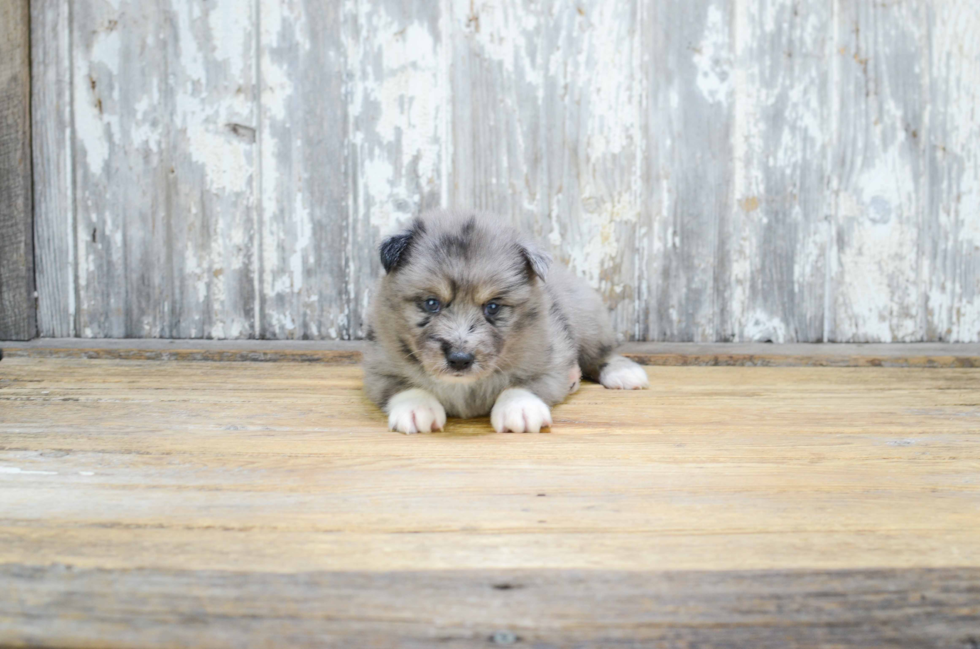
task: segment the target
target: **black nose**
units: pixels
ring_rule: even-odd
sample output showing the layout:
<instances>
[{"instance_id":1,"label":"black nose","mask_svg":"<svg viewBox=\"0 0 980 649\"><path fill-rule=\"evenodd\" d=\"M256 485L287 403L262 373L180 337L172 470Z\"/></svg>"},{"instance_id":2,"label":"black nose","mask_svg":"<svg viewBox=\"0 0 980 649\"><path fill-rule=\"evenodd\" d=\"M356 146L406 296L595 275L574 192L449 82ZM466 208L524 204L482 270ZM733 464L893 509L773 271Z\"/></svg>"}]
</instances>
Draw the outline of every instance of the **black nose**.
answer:
<instances>
[{"instance_id":1,"label":"black nose","mask_svg":"<svg viewBox=\"0 0 980 649\"><path fill-rule=\"evenodd\" d=\"M455 351L448 353L446 357L449 365L455 370L464 370L470 367L474 360L474 355L470 353Z\"/></svg>"}]
</instances>

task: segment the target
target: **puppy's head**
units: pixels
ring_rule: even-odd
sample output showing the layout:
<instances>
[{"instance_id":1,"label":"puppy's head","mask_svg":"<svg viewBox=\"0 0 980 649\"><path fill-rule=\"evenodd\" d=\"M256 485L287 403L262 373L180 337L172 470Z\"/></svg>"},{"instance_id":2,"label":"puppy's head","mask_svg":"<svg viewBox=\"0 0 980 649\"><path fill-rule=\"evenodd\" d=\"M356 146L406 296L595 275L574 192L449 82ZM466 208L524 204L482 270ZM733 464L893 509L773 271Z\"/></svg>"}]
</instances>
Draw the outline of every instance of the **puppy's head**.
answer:
<instances>
[{"instance_id":1,"label":"puppy's head","mask_svg":"<svg viewBox=\"0 0 980 649\"><path fill-rule=\"evenodd\" d=\"M378 315L378 327L385 329L388 345L396 345L398 353L436 379L449 382L468 382L477 380L508 364L507 354L512 342L539 324L544 315L540 307L541 283L546 277L551 257L512 228L485 215L437 212L421 216L407 231L387 238L380 247L381 260L387 274L382 283L382 311Z\"/></svg>"}]
</instances>

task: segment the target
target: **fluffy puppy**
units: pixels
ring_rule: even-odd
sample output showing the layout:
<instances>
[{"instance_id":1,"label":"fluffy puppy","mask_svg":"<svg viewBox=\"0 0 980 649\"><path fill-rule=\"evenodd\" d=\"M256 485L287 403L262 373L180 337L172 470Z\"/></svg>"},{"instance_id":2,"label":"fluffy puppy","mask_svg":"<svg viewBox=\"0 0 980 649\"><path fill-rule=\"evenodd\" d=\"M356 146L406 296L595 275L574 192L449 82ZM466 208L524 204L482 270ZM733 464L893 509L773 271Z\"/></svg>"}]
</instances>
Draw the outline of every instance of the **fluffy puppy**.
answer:
<instances>
[{"instance_id":1,"label":"fluffy puppy","mask_svg":"<svg viewBox=\"0 0 980 649\"><path fill-rule=\"evenodd\" d=\"M364 363L366 393L389 415L389 428L405 433L441 431L448 415L465 418L489 414L495 431L536 432L552 424L550 408L578 388L581 376L613 389L633 389L649 387L644 369L614 352L615 338L599 295L565 269L551 264L551 257L532 241L491 216L472 212L434 211L417 218L406 231L387 238L379 249L386 275L379 280L370 312Z\"/></svg>"}]
</instances>

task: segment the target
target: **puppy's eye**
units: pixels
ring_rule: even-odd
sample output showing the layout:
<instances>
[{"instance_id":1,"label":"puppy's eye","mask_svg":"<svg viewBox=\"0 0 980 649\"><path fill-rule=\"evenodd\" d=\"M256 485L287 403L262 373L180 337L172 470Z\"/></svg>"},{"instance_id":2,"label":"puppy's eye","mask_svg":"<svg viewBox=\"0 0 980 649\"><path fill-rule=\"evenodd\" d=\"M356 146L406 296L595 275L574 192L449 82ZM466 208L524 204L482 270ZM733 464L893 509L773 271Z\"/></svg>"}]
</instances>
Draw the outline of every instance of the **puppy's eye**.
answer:
<instances>
[{"instance_id":1,"label":"puppy's eye","mask_svg":"<svg viewBox=\"0 0 980 649\"><path fill-rule=\"evenodd\" d=\"M487 317L492 317L498 314L500 309L500 304L496 302L492 301L484 305L484 312Z\"/></svg>"},{"instance_id":2,"label":"puppy's eye","mask_svg":"<svg viewBox=\"0 0 980 649\"><path fill-rule=\"evenodd\" d=\"M432 313L437 313L441 310L442 304L438 299L432 298L428 298L424 303L424 307L427 312Z\"/></svg>"}]
</instances>

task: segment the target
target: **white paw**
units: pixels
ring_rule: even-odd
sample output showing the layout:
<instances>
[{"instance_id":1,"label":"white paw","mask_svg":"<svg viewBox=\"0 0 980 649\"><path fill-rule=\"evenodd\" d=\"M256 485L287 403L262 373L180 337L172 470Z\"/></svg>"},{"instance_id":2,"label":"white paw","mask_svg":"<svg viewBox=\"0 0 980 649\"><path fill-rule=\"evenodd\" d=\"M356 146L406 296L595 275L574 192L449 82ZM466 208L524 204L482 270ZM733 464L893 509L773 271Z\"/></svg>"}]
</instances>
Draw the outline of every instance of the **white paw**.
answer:
<instances>
[{"instance_id":1,"label":"white paw","mask_svg":"<svg viewBox=\"0 0 980 649\"><path fill-rule=\"evenodd\" d=\"M490 420L495 431L499 433L510 431L520 433L527 432L538 433L544 427L550 427L552 423L549 407L537 396L528 390L516 388L510 388L502 392L498 397L491 411Z\"/></svg>"},{"instance_id":2,"label":"white paw","mask_svg":"<svg viewBox=\"0 0 980 649\"><path fill-rule=\"evenodd\" d=\"M631 390L649 388L648 376L643 368L637 364L625 358L620 357L613 360L601 371L599 381L606 389L626 389Z\"/></svg>"},{"instance_id":3,"label":"white paw","mask_svg":"<svg viewBox=\"0 0 980 649\"><path fill-rule=\"evenodd\" d=\"M444 429L446 421L446 412L441 403L430 393L421 389L410 389L392 396L387 405L389 429L408 434L423 432L433 432Z\"/></svg>"}]
</instances>

